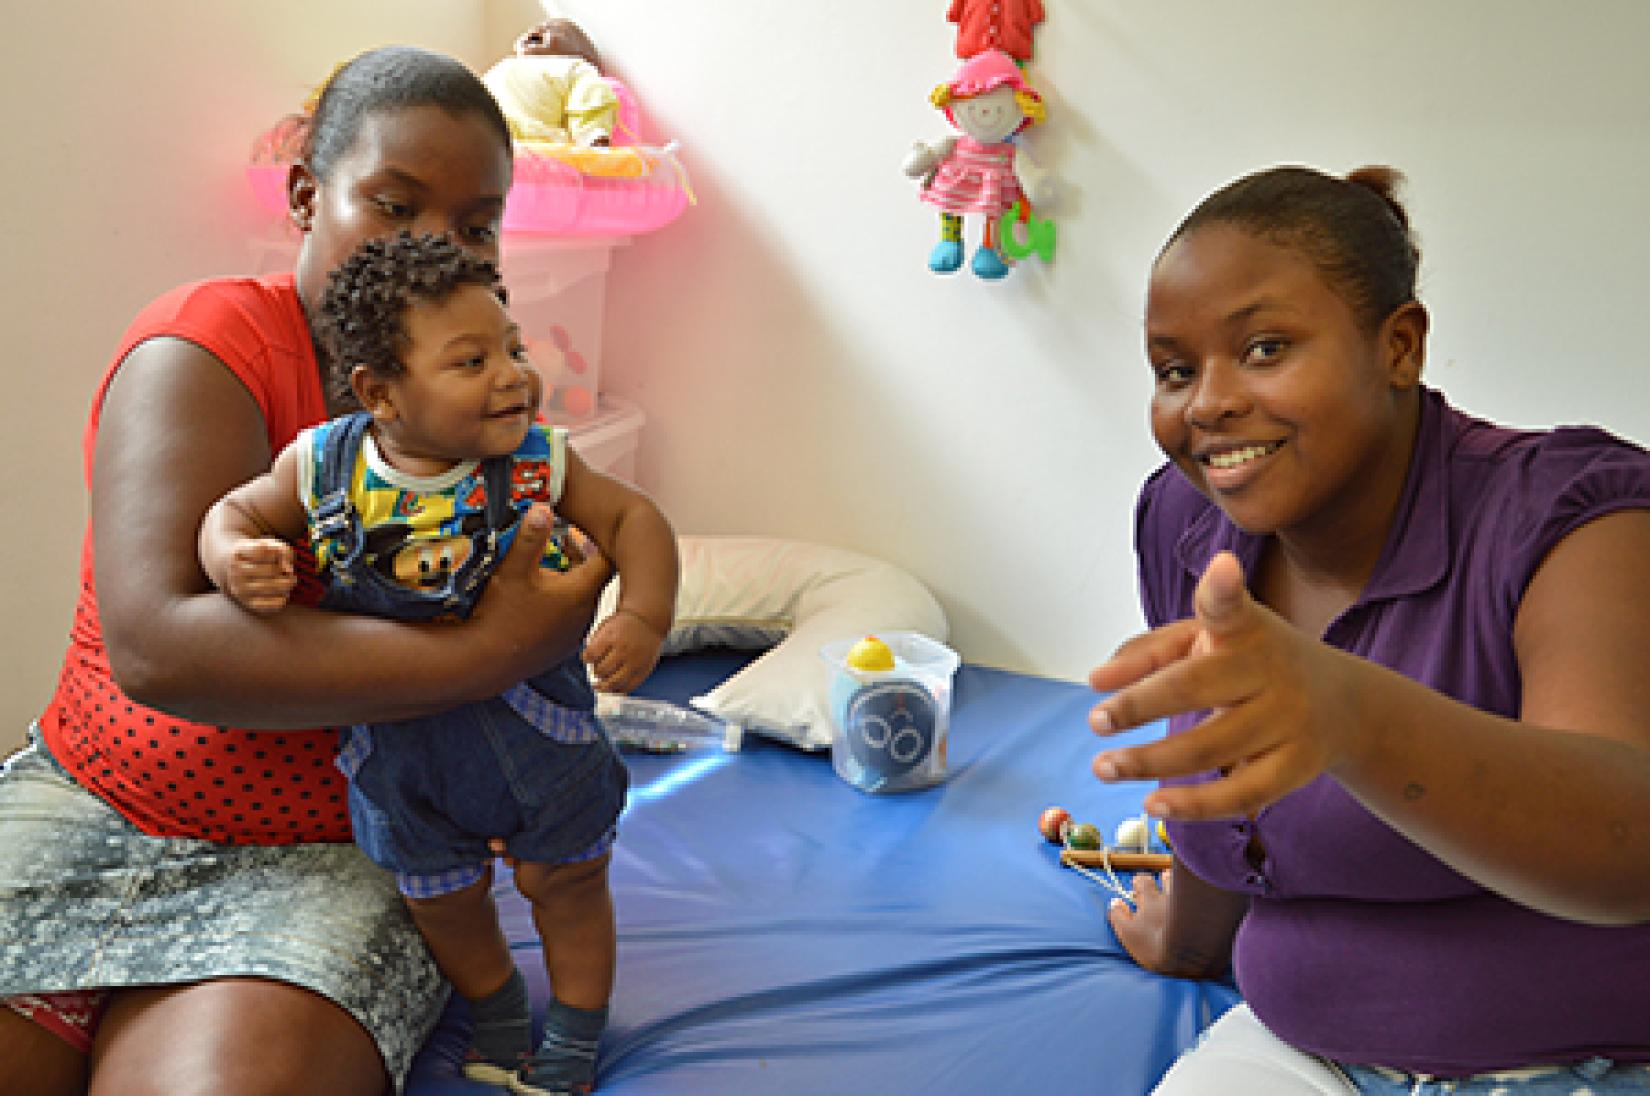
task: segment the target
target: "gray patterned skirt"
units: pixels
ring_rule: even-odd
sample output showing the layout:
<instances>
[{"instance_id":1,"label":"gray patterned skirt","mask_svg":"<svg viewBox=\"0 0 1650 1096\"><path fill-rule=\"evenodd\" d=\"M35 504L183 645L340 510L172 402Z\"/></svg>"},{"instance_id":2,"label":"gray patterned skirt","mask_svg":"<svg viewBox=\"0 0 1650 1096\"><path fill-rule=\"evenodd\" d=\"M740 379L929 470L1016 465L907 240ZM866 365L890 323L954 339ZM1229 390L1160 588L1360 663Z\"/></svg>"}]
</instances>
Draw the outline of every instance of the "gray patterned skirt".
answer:
<instances>
[{"instance_id":1,"label":"gray patterned skirt","mask_svg":"<svg viewBox=\"0 0 1650 1096\"><path fill-rule=\"evenodd\" d=\"M146 836L67 776L31 734L31 743L0 766L0 995L185 983L231 976L261 977L297 985L322 995L351 1013L373 1037L399 1091L414 1054L438 1019L448 988L429 958L390 876L367 860L353 844L229 846L198 840Z\"/></svg>"}]
</instances>

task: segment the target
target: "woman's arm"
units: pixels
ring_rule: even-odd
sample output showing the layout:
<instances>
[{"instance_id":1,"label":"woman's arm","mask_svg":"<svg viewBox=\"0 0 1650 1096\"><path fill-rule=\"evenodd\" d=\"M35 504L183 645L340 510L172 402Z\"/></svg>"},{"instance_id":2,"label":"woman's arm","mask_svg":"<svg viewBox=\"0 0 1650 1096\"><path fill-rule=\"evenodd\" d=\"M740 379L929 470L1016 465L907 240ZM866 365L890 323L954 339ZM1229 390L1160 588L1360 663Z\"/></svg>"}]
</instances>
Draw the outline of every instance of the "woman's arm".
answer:
<instances>
[{"instance_id":1,"label":"woman's arm","mask_svg":"<svg viewBox=\"0 0 1650 1096\"><path fill-rule=\"evenodd\" d=\"M249 615L212 588L198 561L197 538L203 515L217 498L270 467L265 425L256 403L234 375L209 352L179 339L161 338L142 343L127 356L110 384L103 404L92 479L92 506L98 598L111 665L120 686L135 700L197 721L276 729L403 718L490 696L571 652L582 639L609 571L604 560L593 559L564 574L542 572L536 563L550 528L545 513L533 514L466 625L412 625L291 606L268 618Z\"/></svg>"},{"instance_id":2,"label":"woman's arm","mask_svg":"<svg viewBox=\"0 0 1650 1096\"><path fill-rule=\"evenodd\" d=\"M1624 511L1591 521L1554 546L1528 586L1516 619L1514 638L1523 685L1521 720L1499 719L1460 705L1395 674L1397 682L1379 686L1370 676L1355 703L1370 703L1369 728L1335 774L1366 806L1451 866L1515 900L1555 915L1604 924L1650 921L1650 564L1650 511Z\"/></svg>"},{"instance_id":3,"label":"woman's arm","mask_svg":"<svg viewBox=\"0 0 1650 1096\"><path fill-rule=\"evenodd\" d=\"M1090 679L1097 688L1120 690L1096 707L1093 720L1101 731L1133 726L1180 711L1219 709L1195 729L1150 745L1101 754L1095 768L1103 779L1142 779L1229 769L1228 776L1208 784L1158 789L1147 797L1148 810L1181 818L1235 817L1252 813L1326 770L1374 813L1452 867L1510 899L1555 916L1603 925L1650 922L1650 612L1650 512L1626 511L1589 522L1555 547L1529 584L1513 633L1524 686L1521 721L1480 712L1394 672L1305 636L1248 597L1234 559L1217 557L1199 585L1197 617L1131 642Z\"/></svg>"},{"instance_id":4,"label":"woman's arm","mask_svg":"<svg viewBox=\"0 0 1650 1096\"><path fill-rule=\"evenodd\" d=\"M1183 978L1208 978L1221 976L1230 965L1233 939L1249 904L1248 897L1211 886L1190 871L1176 857L1169 870L1159 877L1145 872L1135 874L1131 891L1136 908L1132 910L1121 898L1113 899L1107 917L1123 947L1140 966L1156 973Z\"/></svg>"}]
</instances>

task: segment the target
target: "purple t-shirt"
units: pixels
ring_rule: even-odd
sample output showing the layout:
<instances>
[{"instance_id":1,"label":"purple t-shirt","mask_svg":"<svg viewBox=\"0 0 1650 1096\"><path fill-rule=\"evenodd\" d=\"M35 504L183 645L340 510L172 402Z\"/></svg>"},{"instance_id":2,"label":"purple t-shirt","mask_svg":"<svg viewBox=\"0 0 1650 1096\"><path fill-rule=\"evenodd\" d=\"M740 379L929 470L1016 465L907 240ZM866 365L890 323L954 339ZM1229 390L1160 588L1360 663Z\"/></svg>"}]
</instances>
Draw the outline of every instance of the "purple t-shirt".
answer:
<instances>
[{"instance_id":1,"label":"purple t-shirt","mask_svg":"<svg viewBox=\"0 0 1650 1096\"><path fill-rule=\"evenodd\" d=\"M1257 1016L1284 1041L1323 1057L1448 1076L1603 1055L1626 1061L1650 1061L1650 926L1600 928L1562 921L1508 902L1451 869L1376 818L1326 775L1245 821L1171 824L1175 850L1190 869L1217 886L1253 896L1233 958L1239 987ZM1513 431L1461 414L1434 391L1424 389L1417 442L1396 518L1368 586L1353 606L1331 623L1323 639L1483 710L1516 718L1522 683L1512 640L1514 619L1528 582L1548 551L1574 528L1614 510L1650 507L1650 453L1595 428ZM1231 549L1252 575L1266 540L1241 531L1169 465L1144 484L1135 518L1144 613L1153 627L1191 615L1195 583L1213 554ZM1257 869L1243 854L1256 829L1267 856ZM1185 729L1201 717L1193 713L1170 720L1170 734Z\"/></svg>"}]
</instances>

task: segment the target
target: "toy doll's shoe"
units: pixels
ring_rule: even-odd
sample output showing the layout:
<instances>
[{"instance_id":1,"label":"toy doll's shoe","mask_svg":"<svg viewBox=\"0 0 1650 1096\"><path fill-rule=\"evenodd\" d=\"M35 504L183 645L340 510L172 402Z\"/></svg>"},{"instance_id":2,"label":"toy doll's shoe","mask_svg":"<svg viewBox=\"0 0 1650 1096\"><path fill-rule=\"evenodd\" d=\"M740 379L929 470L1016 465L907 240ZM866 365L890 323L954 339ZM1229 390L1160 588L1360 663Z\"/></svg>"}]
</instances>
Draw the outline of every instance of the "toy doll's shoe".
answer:
<instances>
[{"instance_id":1,"label":"toy doll's shoe","mask_svg":"<svg viewBox=\"0 0 1650 1096\"><path fill-rule=\"evenodd\" d=\"M928 262L930 270L936 273L951 273L956 271L962 266L963 248L961 242L950 240L940 240L931 251Z\"/></svg>"},{"instance_id":2,"label":"toy doll's shoe","mask_svg":"<svg viewBox=\"0 0 1650 1096\"><path fill-rule=\"evenodd\" d=\"M974 254L971 267L974 274L985 280L997 280L1006 276L1011 270L996 250L982 245Z\"/></svg>"}]
</instances>

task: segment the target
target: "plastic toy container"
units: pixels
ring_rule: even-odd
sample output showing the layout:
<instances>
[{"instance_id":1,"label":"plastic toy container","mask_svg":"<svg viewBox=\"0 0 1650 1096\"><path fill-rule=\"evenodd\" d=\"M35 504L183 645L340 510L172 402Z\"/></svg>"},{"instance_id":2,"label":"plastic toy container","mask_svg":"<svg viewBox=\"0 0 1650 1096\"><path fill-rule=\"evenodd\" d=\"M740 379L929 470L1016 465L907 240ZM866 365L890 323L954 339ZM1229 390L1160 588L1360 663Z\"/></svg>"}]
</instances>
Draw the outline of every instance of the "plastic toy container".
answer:
<instances>
[{"instance_id":1,"label":"plastic toy container","mask_svg":"<svg viewBox=\"0 0 1650 1096\"><path fill-rule=\"evenodd\" d=\"M589 466L632 483L636 482L635 457L645 416L639 407L621 398L604 394L600 398L595 416L570 425L569 443Z\"/></svg>"},{"instance_id":2,"label":"plastic toy container","mask_svg":"<svg viewBox=\"0 0 1650 1096\"><path fill-rule=\"evenodd\" d=\"M509 296L509 309L521 329L526 352L544 381L544 413L551 422L573 426L597 418L606 410L599 403L607 278L614 250L629 243L625 237L593 237L573 239L505 235L501 247L501 271ZM259 273L294 270L301 237L283 221L253 240L253 269Z\"/></svg>"},{"instance_id":3,"label":"plastic toy container","mask_svg":"<svg viewBox=\"0 0 1650 1096\"><path fill-rule=\"evenodd\" d=\"M943 781L947 773L947 738L954 675L961 661L955 651L923 634L912 632L875 633L891 655L892 668L863 668L852 656L866 636L827 644L820 650L828 675L827 702L832 724L832 761L834 770L845 782L869 794L891 793L927 787Z\"/></svg>"},{"instance_id":4,"label":"plastic toy container","mask_svg":"<svg viewBox=\"0 0 1650 1096\"><path fill-rule=\"evenodd\" d=\"M501 272L508 291L511 315L520 325L526 352L544 382L544 411L552 422L572 425L597 415L607 278L614 248L629 242L621 238L593 238L566 240L505 234L501 248Z\"/></svg>"}]
</instances>

